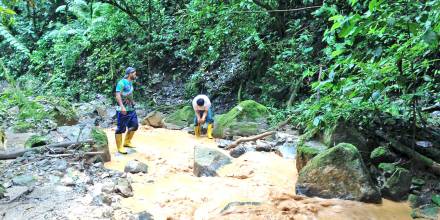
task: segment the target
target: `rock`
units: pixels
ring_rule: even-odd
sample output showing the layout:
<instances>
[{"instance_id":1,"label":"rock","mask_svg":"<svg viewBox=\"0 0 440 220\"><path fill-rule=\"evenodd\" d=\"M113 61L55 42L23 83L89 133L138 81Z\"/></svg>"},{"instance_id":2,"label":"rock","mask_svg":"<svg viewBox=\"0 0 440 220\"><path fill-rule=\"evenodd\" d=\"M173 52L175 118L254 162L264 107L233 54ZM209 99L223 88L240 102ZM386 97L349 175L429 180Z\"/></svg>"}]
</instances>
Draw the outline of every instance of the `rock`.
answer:
<instances>
[{"instance_id":1,"label":"rock","mask_svg":"<svg viewBox=\"0 0 440 220\"><path fill-rule=\"evenodd\" d=\"M214 149L204 147L196 146L194 150L195 150L194 155L194 175L198 177L205 176L217 176L217 175L216 171L221 167L227 164L231 163L231 159L229 157L222 153Z\"/></svg>"},{"instance_id":2,"label":"rock","mask_svg":"<svg viewBox=\"0 0 440 220\"><path fill-rule=\"evenodd\" d=\"M126 179L119 179L117 184L116 187L116 192L122 196L126 198L128 197L132 197L133 195L132 187L128 180Z\"/></svg>"},{"instance_id":3,"label":"rock","mask_svg":"<svg viewBox=\"0 0 440 220\"><path fill-rule=\"evenodd\" d=\"M224 139L216 139L217 146L220 148L224 148L230 145L233 141Z\"/></svg>"},{"instance_id":4,"label":"rock","mask_svg":"<svg viewBox=\"0 0 440 220\"><path fill-rule=\"evenodd\" d=\"M48 144L49 142L47 138L47 137L39 135L32 135L31 137L26 140L25 145L26 148L31 148L40 146Z\"/></svg>"},{"instance_id":5,"label":"rock","mask_svg":"<svg viewBox=\"0 0 440 220\"><path fill-rule=\"evenodd\" d=\"M108 182L104 183L101 189L102 192L105 193L110 194L114 192L115 190L115 184L112 182Z\"/></svg>"},{"instance_id":6,"label":"rock","mask_svg":"<svg viewBox=\"0 0 440 220\"><path fill-rule=\"evenodd\" d=\"M358 148L361 153L362 157L365 161L369 159L370 154L368 153L372 151L373 145L369 144L368 139L364 137L357 127L347 122L340 121L333 128L329 128L325 130L323 134L320 134L320 140L326 145L330 147L335 146L340 143L348 143L352 144Z\"/></svg>"},{"instance_id":7,"label":"rock","mask_svg":"<svg viewBox=\"0 0 440 220\"><path fill-rule=\"evenodd\" d=\"M345 143L341 143L334 147L326 150L315 157L300 171L296 188L297 194L303 194L307 196L316 196L324 198L338 198L343 199L377 203L381 201L380 191L374 185L359 152L355 146Z\"/></svg>"},{"instance_id":8,"label":"rock","mask_svg":"<svg viewBox=\"0 0 440 220\"><path fill-rule=\"evenodd\" d=\"M136 219L141 220L154 220L153 216L149 213L145 211L142 212L138 214L138 218Z\"/></svg>"},{"instance_id":9,"label":"rock","mask_svg":"<svg viewBox=\"0 0 440 220\"><path fill-rule=\"evenodd\" d=\"M415 218L415 219L419 218L429 220L436 220L440 219L440 208L432 204L428 204L412 210L411 217Z\"/></svg>"},{"instance_id":10,"label":"rock","mask_svg":"<svg viewBox=\"0 0 440 220\"><path fill-rule=\"evenodd\" d=\"M36 181L36 180L33 176L29 175L19 175L21 176L17 176L12 179L13 184L19 186L29 186L33 185Z\"/></svg>"},{"instance_id":11,"label":"rock","mask_svg":"<svg viewBox=\"0 0 440 220\"><path fill-rule=\"evenodd\" d=\"M72 180L74 179L70 177L66 175L67 176L65 176L61 179L61 183L66 186L75 186L76 184L74 180Z\"/></svg>"},{"instance_id":12,"label":"rock","mask_svg":"<svg viewBox=\"0 0 440 220\"><path fill-rule=\"evenodd\" d=\"M440 195L435 194L434 196L433 194L431 199L433 203L440 207Z\"/></svg>"},{"instance_id":13,"label":"rock","mask_svg":"<svg viewBox=\"0 0 440 220\"><path fill-rule=\"evenodd\" d=\"M256 144L255 149L257 151L269 152L274 151L274 147L272 143L262 140L256 140Z\"/></svg>"},{"instance_id":14,"label":"rock","mask_svg":"<svg viewBox=\"0 0 440 220\"><path fill-rule=\"evenodd\" d=\"M103 193L102 193L93 197L92 202L93 205L98 206L106 205L110 206L112 203L112 197L110 195Z\"/></svg>"},{"instance_id":15,"label":"rock","mask_svg":"<svg viewBox=\"0 0 440 220\"><path fill-rule=\"evenodd\" d=\"M50 106L53 114L56 121L57 125L61 126L64 125L73 125L78 123L79 118L76 112L76 111L69 101L63 98L57 97L56 99L54 98L50 100L46 100L48 105L46 106Z\"/></svg>"},{"instance_id":16,"label":"rock","mask_svg":"<svg viewBox=\"0 0 440 220\"><path fill-rule=\"evenodd\" d=\"M12 202L18 199L22 196L31 192L32 190L33 189L26 186L15 186L10 188L9 187L6 191L5 196L7 196L9 198L8 202Z\"/></svg>"},{"instance_id":17,"label":"rock","mask_svg":"<svg viewBox=\"0 0 440 220\"><path fill-rule=\"evenodd\" d=\"M132 160L127 163L124 169L124 172L135 173L147 173L148 171L148 166L144 163L140 162L136 160Z\"/></svg>"},{"instance_id":18,"label":"rock","mask_svg":"<svg viewBox=\"0 0 440 220\"><path fill-rule=\"evenodd\" d=\"M5 194L6 191L4 186L1 184L0 185L0 199L4 198Z\"/></svg>"},{"instance_id":19,"label":"rock","mask_svg":"<svg viewBox=\"0 0 440 220\"><path fill-rule=\"evenodd\" d=\"M422 205L422 201L421 201L420 197L414 194L409 194L408 199L408 201L411 207L414 208L418 207L418 206Z\"/></svg>"},{"instance_id":20,"label":"rock","mask_svg":"<svg viewBox=\"0 0 440 220\"><path fill-rule=\"evenodd\" d=\"M55 170L62 172L65 172L67 170L68 164L66 160L64 159L57 159L53 164Z\"/></svg>"},{"instance_id":21,"label":"rock","mask_svg":"<svg viewBox=\"0 0 440 220\"><path fill-rule=\"evenodd\" d=\"M94 141L93 147L92 151L99 152L97 151L102 151L105 153L101 155L96 156L103 162L107 162L111 160L111 157L109 149L107 136L105 132L105 131L100 128L96 127L93 127L91 131L91 136Z\"/></svg>"},{"instance_id":22,"label":"rock","mask_svg":"<svg viewBox=\"0 0 440 220\"><path fill-rule=\"evenodd\" d=\"M62 126L57 128L57 132L59 133L67 139L67 141L83 141L88 140L92 138L91 134L93 125L77 125L73 126Z\"/></svg>"},{"instance_id":23,"label":"rock","mask_svg":"<svg viewBox=\"0 0 440 220\"><path fill-rule=\"evenodd\" d=\"M9 149L8 150L12 148L17 149L24 148L25 146L26 141L30 138L36 134L34 133L17 133L9 131L6 131L5 134L5 138L7 141L6 145L5 143L5 148Z\"/></svg>"},{"instance_id":24,"label":"rock","mask_svg":"<svg viewBox=\"0 0 440 220\"><path fill-rule=\"evenodd\" d=\"M259 134L268 129L267 117L269 116L269 112L266 107L252 100L248 100L242 102L238 105L225 114L215 116L214 123L214 128L213 133L214 137L218 138L222 138L236 136L247 136Z\"/></svg>"},{"instance_id":25,"label":"rock","mask_svg":"<svg viewBox=\"0 0 440 220\"><path fill-rule=\"evenodd\" d=\"M237 158L249 151L249 148L248 147L243 145L240 145L234 148L234 149L230 151L230 156L234 158Z\"/></svg>"},{"instance_id":26,"label":"rock","mask_svg":"<svg viewBox=\"0 0 440 220\"><path fill-rule=\"evenodd\" d=\"M291 143L287 142L281 145L276 148L276 153L282 157L286 159L296 159L297 157L297 150L296 143Z\"/></svg>"},{"instance_id":27,"label":"rock","mask_svg":"<svg viewBox=\"0 0 440 220\"><path fill-rule=\"evenodd\" d=\"M178 110L177 110L168 116L164 120L167 125L166 128L172 127L179 128L181 129L190 125L193 124L195 113L192 107L190 106L184 106L184 107Z\"/></svg>"},{"instance_id":28,"label":"rock","mask_svg":"<svg viewBox=\"0 0 440 220\"><path fill-rule=\"evenodd\" d=\"M409 192L411 184L411 175L409 171L403 168L397 167L391 176L392 177L386 178L384 185L381 187L381 191L383 195L390 198L394 200L400 200L404 199L406 194Z\"/></svg>"},{"instance_id":29,"label":"rock","mask_svg":"<svg viewBox=\"0 0 440 220\"><path fill-rule=\"evenodd\" d=\"M317 141L309 141L303 144L302 144L297 147L296 160L296 167L298 171L299 173L303 167L313 158L320 153L326 150L327 146Z\"/></svg>"},{"instance_id":30,"label":"rock","mask_svg":"<svg viewBox=\"0 0 440 220\"><path fill-rule=\"evenodd\" d=\"M371 161L376 164L383 163L389 163L394 161L394 156L391 152L388 147L381 146L376 148L371 152L370 157Z\"/></svg>"},{"instance_id":31,"label":"rock","mask_svg":"<svg viewBox=\"0 0 440 220\"><path fill-rule=\"evenodd\" d=\"M108 207L104 207L102 211L102 217L107 218L111 218L113 215L113 210L112 208L107 206Z\"/></svg>"},{"instance_id":32,"label":"rock","mask_svg":"<svg viewBox=\"0 0 440 220\"><path fill-rule=\"evenodd\" d=\"M156 111L152 111L154 112L150 112L142 121L141 124L144 125L148 125L156 128L160 128L164 127L164 115L160 112Z\"/></svg>"}]
</instances>

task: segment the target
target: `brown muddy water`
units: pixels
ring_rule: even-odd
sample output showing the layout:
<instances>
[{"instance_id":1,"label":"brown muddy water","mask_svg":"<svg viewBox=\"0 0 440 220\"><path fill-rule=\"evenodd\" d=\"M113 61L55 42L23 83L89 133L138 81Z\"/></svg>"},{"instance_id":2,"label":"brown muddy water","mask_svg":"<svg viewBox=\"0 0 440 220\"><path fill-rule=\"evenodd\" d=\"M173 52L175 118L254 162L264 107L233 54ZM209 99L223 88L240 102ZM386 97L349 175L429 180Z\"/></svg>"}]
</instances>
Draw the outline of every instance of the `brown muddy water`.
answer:
<instances>
[{"instance_id":1,"label":"brown muddy water","mask_svg":"<svg viewBox=\"0 0 440 220\"><path fill-rule=\"evenodd\" d=\"M114 139L114 129L107 130L112 156L112 161L105 164L107 168L123 171L125 165L128 161L136 159L145 163L149 166L148 174L128 174L132 181L134 196L121 200L121 205L135 212L145 211L153 215L155 220L188 219L202 220L207 219L321 219L329 220L352 219L384 220L395 219L410 219L410 206L406 203L398 203L383 199L383 204L371 204L333 199L311 198L295 195L295 185L297 177L297 173L294 160L284 159L274 153L260 152L248 152L220 170L218 177L197 177L193 175L194 145L217 148L214 140L210 140L205 137L197 138L183 131L141 127L134 137L133 144L137 146L134 152L127 155L119 155L116 151Z\"/></svg>"}]
</instances>

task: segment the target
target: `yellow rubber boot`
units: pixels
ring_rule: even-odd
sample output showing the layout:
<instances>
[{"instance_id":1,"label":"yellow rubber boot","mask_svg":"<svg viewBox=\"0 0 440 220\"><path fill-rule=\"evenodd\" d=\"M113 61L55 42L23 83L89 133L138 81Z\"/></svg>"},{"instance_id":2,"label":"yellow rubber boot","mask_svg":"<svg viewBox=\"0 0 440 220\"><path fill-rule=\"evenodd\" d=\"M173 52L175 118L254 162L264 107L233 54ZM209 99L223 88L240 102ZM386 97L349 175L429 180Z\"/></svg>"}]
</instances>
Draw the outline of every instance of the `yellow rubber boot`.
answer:
<instances>
[{"instance_id":1,"label":"yellow rubber boot","mask_svg":"<svg viewBox=\"0 0 440 220\"><path fill-rule=\"evenodd\" d=\"M198 125L194 127L195 136L198 137L200 137L200 133L201 133L200 129L200 125Z\"/></svg>"},{"instance_id":2,"label":"yellow rubber boot","mask_svg":"<svg viewBox=\"0 0 440 220\"><path fill-rule=\"evenodd\" d=\"M209 139L213 139L212 133L213 131L213 125L211 122L209 125L208 123L207 134L207 135Z\"/></svg>"},{"instance_id":3,"label":"yellow rubber boot","mask_svg":"<svg viewBox=\"0 0 440 220\"><path fill-rule=\"evenodd\" d=\"M127 151L126 153L125 149L122 144L122 134L115 134L115 137L117 149L119 153L123 154L127 154Z\"/></svg>"},{"instance_id":4,"label":"yellow rubber boot","mask_svg":"<svg viewBox=\"0 0 440 220\"><path fill-rule=\"evenodd\" d=\"M131 141L135 132L133 131L128 131L125 137L124 144L123 146L126 147L130 148L134 148L136 147L132 145Z\"/></svg>"}]
</instances>

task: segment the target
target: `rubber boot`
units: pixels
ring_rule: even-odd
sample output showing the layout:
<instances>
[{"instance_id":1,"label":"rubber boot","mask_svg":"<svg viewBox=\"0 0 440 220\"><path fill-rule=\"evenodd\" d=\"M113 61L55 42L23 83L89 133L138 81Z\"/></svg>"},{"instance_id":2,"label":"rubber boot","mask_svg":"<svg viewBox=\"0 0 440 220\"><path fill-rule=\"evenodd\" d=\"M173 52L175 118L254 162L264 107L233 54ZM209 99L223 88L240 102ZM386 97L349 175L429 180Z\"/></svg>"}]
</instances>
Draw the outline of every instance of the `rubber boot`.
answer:
<instances>
[{"instance_id":1,"label":"rubber boot","mask_svg":"<svg viewBox=\"0 0 440 220\"><path fill-rule=\"evenodd\" d=\"M123 146L126 147L130 148L134 148L136 147L132 145L131 141L135 132L133 131L128 131L125 137L124 144Z\"/></svg>"},{"instance_id":2,"label":"rubber boot","mask_svg":"<svg viewBox=\"0 0 440 220\"><path fill-rule=\"evenodd\" d=\"M115 134L115 137L117 149L119 153L123 154L127 154L127 151L126 153L125 149L122 144L122 134Z\"/></svg>"},{"instance_id":3,"label":"rubber boot","mask_svg":"<svg viewBox=\"0 0 440 220\"><path fill-rule=\"evenodd\" d=\"M195 136L198 137L200 137L201 129L200 125L198 125L194 127Z\"/></svg>"},{"instance_id":4,"label":"rubber boot","mask_svg":"<svg viewBox=\"0 0 440 220\"><path fill-rule=\"evenodd\" d=\"M207 136L209 139L213 139L212 133L213 131L213 124L211 123L209 124L208 125L207 132Z\"/></svg>"}]
</instances>

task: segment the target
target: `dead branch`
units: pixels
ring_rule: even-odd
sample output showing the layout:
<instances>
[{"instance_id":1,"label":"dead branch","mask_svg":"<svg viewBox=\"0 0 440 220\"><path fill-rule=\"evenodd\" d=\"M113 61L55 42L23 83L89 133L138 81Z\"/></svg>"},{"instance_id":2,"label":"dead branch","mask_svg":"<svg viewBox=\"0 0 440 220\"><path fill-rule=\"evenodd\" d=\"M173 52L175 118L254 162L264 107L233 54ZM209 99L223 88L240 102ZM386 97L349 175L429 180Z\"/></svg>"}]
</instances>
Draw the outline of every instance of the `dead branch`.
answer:
<instances>
[{"instance_id":1,"label":"dead branch","mask_svg":"<svg viewBox=\"0 0 440 220\"><path fill-rule=\"evenodd\" d=\"M275 133L275 131L268 131L261 134L256 135L248 137L243 137L238 139L232 143L228 145L225 149L228 150L232 149L236 147L241 143L250 141L254 141L265 137L271 135Z\"/></svg>"}]
</instances>

